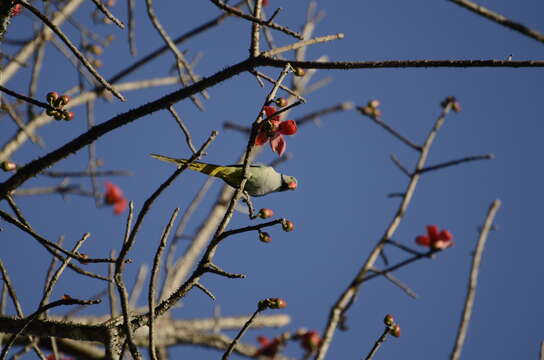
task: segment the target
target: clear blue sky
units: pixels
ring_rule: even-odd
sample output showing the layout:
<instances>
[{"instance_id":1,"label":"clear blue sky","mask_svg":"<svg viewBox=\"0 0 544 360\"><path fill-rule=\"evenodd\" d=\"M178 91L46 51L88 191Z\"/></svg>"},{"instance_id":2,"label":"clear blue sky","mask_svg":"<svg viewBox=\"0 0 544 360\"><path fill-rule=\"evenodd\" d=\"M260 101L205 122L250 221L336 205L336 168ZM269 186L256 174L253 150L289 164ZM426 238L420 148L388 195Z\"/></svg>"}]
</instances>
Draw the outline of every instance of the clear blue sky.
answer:
<instances>
[{"instance_id":1,"label":"clear blue sky","mask_svg":"<svg viewBox=\"0 0 544 360\"><path fill-rule=\"evenodd\" d=\"M494 153L494 160L466 164L423 175L406 216L393 239L414 247L414 239L429 223L451 230L456 245L432 260L424 260L394 273L420 296L416 301L383 278L365 284L355 304L348 313L349 332L337 332L327 358L334 359L363 358L381 333L383 315L392 313L402 326L402 338L388 340L375 358L443 359L450 355L464 300L472 253L489 204L498 197L503 203L483 257L474 311L462 357L468 359L536 359L543 336L539 320L544 316L541 257L544 247L539 226L544 198L542 194L542 69L479 68L475 69L392 69L319 72L314 79L333 78L331 85L307 96L308 103L293 110L291 119L346 100L362 106L370 99L380 99L383 119L415 142L422 142L440 112L440 102L448 95L457 96L463 112L449 115L430 152L429 165L472 155ZM355 274L395 213L399 200L386 198L388 193L403 191L408 179L388 160L393 152L411 169L418 155L354 110L322 118L321 126L310 125L299 129L298 135L286 139L293 158L278 169L299 179L299 190L256 199L255 206L272 208L277 215L291 219L297 228L291 234L272 228L272 244L261 244L255 232L227 240L220 248L215 260L227 271L246 273L245 280L230 280L207 275L203 282L217 297L223 315L250 314L258 300L272 295L286 299L292 322L286 329L248 332L243 340L254 343L258 334L272 336L302 327L323 331L331 306ZM543 59L544 45L482 18L446 1L326 1L317 4L326 14L314 35L345 33L345 39L308 48L309 60L325 54L332 60L463 59ZM134 177L113 178L139 210L146 198L172 173L172 168L149 157L150 152L183 157L189 156L183 136L168 112L161 111L108 134L96 143L98 157L104 161L104 169L122 168L134 172ZM97 209L92 199L69 195L68 200L52 195L17 199L20 206L35 229L52 241L65 234L67 247L87 231L93 235L82 250L97 258L120 246L126 216L112 216L110 207ZM214 128L222 132L209 149L205 162L233 163L245 148L247 137L221 128L225 120L247 125L253 121L267 92L245 73L211 89L205 112L198 112L190 101L175 105L199 145ZM3 222L1 258L6 264L27 313L35 311L49 259L34 241ZM231 18L221 26L183 44L189 58L204 52L196 70L203 77L246 58L249 42L249 23ZM150 263L162 229L175 206L184 210L205 178L201 174L185 174L156 202L138 237L125 278L131 286L139 263ZM157 16L172 35L176 36L220 14L210 1L189 1L180 6L156 1ZM78 108L73 123L55 122L38 132L48 144L45 150L28 143L11 157L23 164L65 143L86 130L84 109ZM47 46L47 60L38 94L67 89L77 81L75 71L55 48ZM537 30L544 31L542 1L480 1L479 3ZM95 122L100 123L145 102L152 101L174 90L173 86L126 93L127 103L97 101ZM114 33L116 39L102 57L106 78L132 62L124 32L111 25L100 25L100 34ZM81 299L102 291L104 284L81 279L66 271L53 296L68 293ZM146 17L143 3L137 4L137 45L139 57L163 44ZM179 318L211 317L214 304L200 292L192 291L175 314ZM284 7L276 20L297 30L304 17L308 1L270 1L271 5ZM127 80L168 76L173 59L169 53L130 76ZM85 170L88 153L81 151L55 166L54 170ZM24 38L31 35L27 14L13 20L7 38ZM217 360L219 352L184 347L175 352L182 357ZM218 182L186 231L195 232L219 188ZM17 91L26 91L29 70L24 70L7 85ZM1 143L16 130L5 117L0 122ZM23 187L50 186L60 181L41 177L28 181ZM75 14L89 25L90 1ZM237 213L230 228L248 225L247 216ZM406 255L393 249L386 251L393 263L402 260ZM258 160L267 163L276 157L267 147ZM124 1L112 10L126 20ZM300 357L300 349L290 344L285 354ZM293 39L275 33L277 44L288 44ZM107 305L90 308L86 313L104 313ZM72 182L91 188L87 179L76 179ZM261 69L275 78L279 69ZM0 174L1 182L10 175Z\"/></svg>"}]
</instances>

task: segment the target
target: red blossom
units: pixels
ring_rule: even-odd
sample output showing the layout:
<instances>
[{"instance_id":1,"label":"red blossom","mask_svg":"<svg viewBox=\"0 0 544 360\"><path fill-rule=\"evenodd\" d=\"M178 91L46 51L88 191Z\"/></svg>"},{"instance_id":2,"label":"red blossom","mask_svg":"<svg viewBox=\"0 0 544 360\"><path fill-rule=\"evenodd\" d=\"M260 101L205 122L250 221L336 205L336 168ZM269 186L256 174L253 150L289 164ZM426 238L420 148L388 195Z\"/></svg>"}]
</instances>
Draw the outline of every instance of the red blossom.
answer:
<instances>
[{"instance_id":1,"label":"red blossom","mask_svg":"<svg viewBox=\"0 0 544 360\"><path fill-rule=\"evenodd\" d=\"M279 338L275 338L271 340L265 336L258 336L257 339L261 346L257 350L254 357L263 356L274 358L281 349L282 342Z\"/></svg>"},{"instance_id":2,"label":"red blossom","mask_svg":"<svg viewBox=\"0 0 544 360\"><path fill-rule=\"evenodd\" d=\"M20 3L16 4L11 8L11 16L17 16L22 11L23 7Z\"/></svg>"},{"instance_id":3,"label":"red blossom","mask_svg":"<svg viewBox=\"0 0 544 360\"><path fill-rule=\"evenodd\" d=\"M53 353L49 355L45 358L48 360L56 360L56 358L54 354ZM60 357L60 360L74 360L74 358L70 357Z\"/></svg>"},{"instance_id":4,"label":"red blossom","mask_svg":"<svg viewBox=\"0 0 544 360\"><path fill-rule=\"evenodd\" d=\"M268 5L269 1L270 0L262 0L262 5L263 7Z\"/></svg>"},{"instance_id":5,"label":"red blossom","mask_svg":"<svg viewBox=\"0 0 544 360\"><path fill-rule=\"evenodd\" d=\"M263 110L269 119L264 121L261 125L254 144L259 146L269 142L273 152L277 152L280 157L283 154L286 148L286 143L283 135L294 135L297 131L297 126L294 120L281 121L279 115L274 116L277 110L272 106L264 106Z\"/></svg>"},{"instance_id":6,"label":"red blossom","mask_svg":"<svg viewBox=\"0 0 544 360\"><path fill-rule=\"evenodd\" d=\"M418 245L429 247L435 250L440 249L444 249L453 246L453 235L448 230L444 229L440 232L438 226L434 225L427 225L427 235L421 235L416 237L415 241Z\"/></svg>"},{"instance_id":7,"label":"red blossom","mask_svg":"<svg viewBox=\"0 0 544 360\"><path fill-rule=\"evenodd\" d=\"M122 213L126 208L128 204L127 200L124 196L122 191L120 187L116 185L106 181L105 185L106 191L104 197L104 202L108 205L113 205L113 212L117 215Z\"/></svg>"},{"instance_id":8,"label":"red blossom","mask_svg":"<svg viewBox=\"0 0 544 360\"><path fill-rule=\"evenodd\" d=\"M318 332L314 330L299 329L293 338L299 340L301 347L305 350L307 355L314 353L320 345L322 341L320 337Z\"/></svg>"}]
</instances>

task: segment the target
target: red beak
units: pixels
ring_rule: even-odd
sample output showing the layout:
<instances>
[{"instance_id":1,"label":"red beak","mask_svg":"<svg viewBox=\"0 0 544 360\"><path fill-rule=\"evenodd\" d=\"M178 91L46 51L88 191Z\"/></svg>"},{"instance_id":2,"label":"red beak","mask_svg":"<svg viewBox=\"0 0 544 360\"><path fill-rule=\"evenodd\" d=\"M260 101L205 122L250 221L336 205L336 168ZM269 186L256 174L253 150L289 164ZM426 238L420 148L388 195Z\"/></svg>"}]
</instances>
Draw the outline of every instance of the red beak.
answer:
<instances>
[{"instance_id":1,"label":"red beak","mask_svg":"<svg viewBox=\"0 0 544 360\"><path fill-rule=\"evenodd\" d=\"M297 184L294 180L292 183L291 181L288 185L288 188L292 190L295 190L297 188Z\"/></svg>"}]
</instances>

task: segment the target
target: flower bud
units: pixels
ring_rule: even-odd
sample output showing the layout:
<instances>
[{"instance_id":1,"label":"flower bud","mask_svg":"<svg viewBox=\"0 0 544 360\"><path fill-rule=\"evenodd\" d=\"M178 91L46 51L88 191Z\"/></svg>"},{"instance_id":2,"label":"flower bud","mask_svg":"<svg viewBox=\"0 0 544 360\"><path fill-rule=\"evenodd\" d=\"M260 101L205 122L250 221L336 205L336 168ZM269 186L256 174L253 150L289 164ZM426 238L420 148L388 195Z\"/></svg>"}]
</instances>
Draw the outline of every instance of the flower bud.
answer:
<instances>
[{"instance_id":1,"label":"flower bud","mask_svg":"<svg viewBox=\"0 0 544 360\"><path fill-rule=\"evenodd\" d=\"M261 208L257 216L260 218L265 219L272 217L274 214L273 210L265 208Z\"/></svg>"},{"instance_id":2,"label":"flower bud","mask_svg":"<svg viewBox=\"0 0 544 360\"><path fill-rule=\"evenodd\" d=\"M387 314L384 319L384 324L389 327L392 327L390 326L394 325L394 319L392 315L391 314Z\"/></svg>"},{"instance_id":3,"label":"flower bud","mask_svg":"<svg viewBox=\"0 0 544 360\"><path fill-rule=\"evenodd\" d=\"M294 72L295 76L301 77L305 75L305 70L301 68L297 67L295 69L294 67Z\"/></svg>"},{"instance_id":4,"label":"flower bud","mask_svg":"<svg viewBox=\"0 0 544 360\"><path fill-rule=\"evenodd\" d=\"M74 112L68 111L70 112L64 111L62 116L64 120L69 121L73 119L74 117Z\"/></svg>"},{"instance_id":5,"label":"flower bud","mask_svg":"<svg viewBox=\"0 0 544 360\"><path fill-rule=\"evenodd\" d=\"M55 100L56 101L58 99L59 95L57 92L53 91L48 93L47 92L46 99L47 101L52 107Z\"/></svg>"},{"instance_id":6,"label":"flower bud","mask_svg":"<svg viewBox=\"0 0 544 360\"><path fill-rule=\"evenodd\" d=\"M14 162L10 161L3 161L0 165L0 166L3 171L9 172L7 171L14 171L17 167L17 166Z\"/></svg>"},{"instance_id":7,"label":"flower bud","mask_svg":"<svg viewBox=\"0 0 544 360\"><path fill-rule=\"evenodd\" d=\"M287 305L286 301L280 298L269 298L259 301L258 305L259 309L263 310L267 308L274 309L278 309L285 308Z\"/></svg>"},{"instance_id":8,"label":"flower bud","mask_svg":"<svg viewBox=\"0 0 544 360\"><path fill-rule=\"evenodd\" d=\"M101 55L103 52L103 48L98 45L94 44L96 45L92 45L89 47L89 51L93 54L96 55Z\"/></svg>"},{"instance_id":9,"label":"flower bud","mask_svg":"<svg viewBox=\"0 0 544 360\"><path fill-rule=\"evenodd\" d=\"M374 110L374 109L369 106L365 106L363 107L359 107L358 109L363 115L368 116L373 116Z\"/></svg>"},{"instance_id":10,"label":"flower bud","mask_svg":"<svg viewBox=\"0 0 544 360\"><path fill-rule=\"evenodd\" d=\"M268 233L264 232L259 232L259 238L261 242L263 242L268 243L272 241L272 239L270 235Z\"/></svg>"},{"instance_id":11,"label":"flower bud","mask_svg":"<svg viewBox=\"0 0 544 360\"><path fill-rule=\"evenodd\" d=\"M379 107L380 103L380 101L376 99L372 100L371 99L368 103L368 106L372 108L376 108Z\"/></svg>"},{"instance_id":12,"label":"flower bud","mask_svg":"<svg viewBox=\"0 0 544 360\"><path fill-rule=\"evenodd\" d=\"M390 334L397 338L400 337L401 333L401 329L399 325L397 324L390 328Z\"/></svg>"},{"instance_id":13,"label":"flower bud","mask_svg":"<svg viewBox=\"0 0 544 360\"><path fill-rule=\"evenodd\" d=\"M56 103L57 107L63 108L62 107L67 104L71 99L71 97L67 95L62 95L61 97L57 99Z\"/></svg>"},{"instance_id":14,"label":"flower bud","mask_svg":"<svg viewBox=\"0 0 544 360\"><path fill-rule=\"evenodd\" d=\"M295 121L293 120L288 120L281 122L278 127L278 130L281 134L286 135L294 135L297 131L297 125Z\"/></svg>"},{"instance_id":15,"label":"flower bud","mask_svg":"<svg viewBox=\"0 0 544 360\"><path fill-rule=\"evenodd\" d=\"M275 103L280 107L284 107L288 105L286 104L288 104L286 99L282 97L281 97L277 99L276 98Z\"/></svg>"},{"instance_id":16,"label":"flower bud","mask_svg":"<svg viewBox=\"0 0 544 360\"><path fill-rule=\"evenodd\" d=\"M286 220L282 222L282 229L287 232L293 231L294 229L294 223L288 220Z\"/></svg>"}]
</instances>

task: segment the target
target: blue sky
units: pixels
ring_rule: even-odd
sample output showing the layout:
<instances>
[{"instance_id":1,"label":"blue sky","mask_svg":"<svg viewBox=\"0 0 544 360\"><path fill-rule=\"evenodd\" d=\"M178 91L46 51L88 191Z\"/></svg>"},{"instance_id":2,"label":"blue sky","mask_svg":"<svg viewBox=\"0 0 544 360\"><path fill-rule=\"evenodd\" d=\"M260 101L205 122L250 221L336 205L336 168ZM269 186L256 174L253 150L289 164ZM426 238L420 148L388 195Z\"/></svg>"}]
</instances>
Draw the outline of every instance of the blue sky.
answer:
<instances>
[{"instance_id":1,"label":"blue sky","mask_svg":"<svg viewBox=\"0 0 544 360\"><path fill-rule=\"evenodd\" d=\"M403 357L433 359L446 358L451 352L464 300L472 253L489 204L498 197L503 203L484 253L473 315L463 353L463 358L536 358L543 335L539 320L544 316L541 257L544 247L539 226L542 209L542 69L462 68L456 69L390 69L317 72L314 81L331 76L332 84L307 96L308 103L292 110L291 119L346 100L362 106L370 99L380 99L383 120L417 143L422 142L440 112L440 102L450 94L460 101L462 112L449 115L430 152L429 165L473 155L493 153L496 159L466 164L423 175L406 216L393 239L415 248L414 239L429 223L451 230L456 245L431 260L421 261L394 273L420 296L416 301L383 278L366 283L348 315L349 332L336 332L328 359L362 358L383 330L382 317L391 312L402 326L402 338L388 340L375 359ZM388 193L402 191L408 180L388 159L394 152L409 169L415 165L417 154L354 110L323 117L319 125L302 126L296 135L287 139L292 159L280 165L277 170L297 177L300 187L294 192L275 194L255 200L255 206L272 208L278 216L291 219L297 228L290 234L271 228L272 244L261 244L255 232L227 240L220 247L215 261L227 271L246 273L245 280L231 280L207 275L203 282L217 297L223 315L250 314L259 299L272 296L285 298L293 322L284 329L249 331L242 340L256 344L257 334L272 336L302 327L323 331L330 307L354 276L394 215L399 200L386 198ZM344 32L344 40L311 46L306 52L309 60L326 54L332 60L461 59L543 59L543 44L491 22L446 1L419 1L320 1L317 8L327 14L316 29L315 36ZM133 177L112 178L139 210L146 198L172 173L172 167L148 157L151 152L178 157L190 156L182 134L168 112L160 111L110 133L95 143L105 169L125 169L135 173ZM215 128L221 132L203 161L224 164L235 162L247 145L247 136L221 128L226 120L249 126L270 88L261 89L252 76L244 73L212 88L203 113L190 102L176 104L198 147ZM57 195L15 199L35 229L52 241L65 234L67 247L87 231L93 234L83 250L98 258L121 246L125 215L113 216L109 208L96 208L93 199L71 196L64 200ZM49 260L33 240L2 222L2 257L28 314L35 310ZM249 45L249 23L231 17L224 24L188 41L180 48L191 58L203 51L196 72L205 77L246 58ZM158 200L145 222L130 257L135 261L127 269L126 279L131 287L139 263L150 263L161 232L175 206L184 210L205 178L202 174L184 173ZM210 1L189 1L180 6L155 2L157 16L174 37L220 14ZM86 130L85 111L80 106L72 123L55 122L38 131L48 145L44 150L28 142L11 157L21 165L58 147ZM77 82L76 72L56 49L48 45L39 94L67 89ZM493 0L478 3L543 32L543 2ZM107 78L135 60L129 55L125 32L111 25L99 25L97 32L117 37L101 58L105 65L101 71ZM175 90L173 86L126 93L127 103L98 101L95 114L97 123ZM66 293L85 299L103 290L103 284L64 273L53 297ZM163 43L147 20L144 5L138 3L136 37L139 58ZM214 304L199 291L192 291L174 315L180 318L211 317ZM271 5L284 7L277 21L297 30L303 21L308 1L270 1ZM174 57L168 53L127 77L126 81L168 76ZM32 35L28 14L15 18L6 37L19 40ZM195 233L220 189L217 181L186 231ZM82 151L55 165L54 170L84 170L88 153ZM221 355L215 351L183 347L172 354L202 359L216 359ZM29 69L23 69L7 86L20 92L26 92ZM1 143L16 130L12 122L5 118L0 120ZM22 187L50 186L61 181L38 176ZM91 4L86 4L74 16L90 26ZM250 222L244 214L236 214L229 228L245 226ZM267 163L276 157L267 147L257 161ZM388 248L391 262L403 260L407 255ZM283 46L294 40L275 32L276 43ZM107 305L86 309L88 315L106 312ZM300 350L292 343L284 353L300 357ZM126 19L124 3L112 9L122 19ZM71 181L90 189L89 180L75 179ZM276 78L280 69L259 69ZM77 41L73 27L62 26ZM0 174L1 182L10 175ZM3 45L3 52L14 48Z\"/></svg>"}]
</instances>

